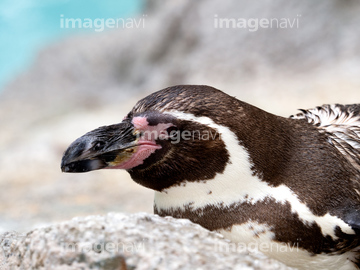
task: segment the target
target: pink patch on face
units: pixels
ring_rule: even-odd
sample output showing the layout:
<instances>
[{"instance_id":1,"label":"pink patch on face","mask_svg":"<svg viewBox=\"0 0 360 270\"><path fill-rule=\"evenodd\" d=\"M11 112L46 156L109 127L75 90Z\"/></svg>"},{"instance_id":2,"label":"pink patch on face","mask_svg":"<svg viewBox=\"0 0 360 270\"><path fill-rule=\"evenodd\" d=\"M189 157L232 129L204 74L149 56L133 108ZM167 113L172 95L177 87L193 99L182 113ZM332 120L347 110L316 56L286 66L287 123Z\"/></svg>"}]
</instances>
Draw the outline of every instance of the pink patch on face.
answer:
<instances>
[{"instance_id":1,"label":"pink patch on face","mask_svg":"<svg viewBox=\"0 0 360 270\"><path fill-rule=\"evenodd\" d=\"M149 124L146 118L147 117L134 117L132 121L133 125L134 125L135 129L142 130L146 129L146 128Z\"/></svg>"},{"instance_id":2,"label":"pink patch on face","mask_svg":"<svg viewBox=\"0 0 360 270\"><path fill-rule=\"evenodd\" d=\"M141 132L142 136L138 140L138 145L135 153L131 157L130 159L117 166L107 168L112 169L130 169L142 164L146 158L147 158L158 149L162 148L161 146L156 144L156 140L161 139L165 139L168 135L166 129L174 125L171 123L161 123L155 126L149 126L149 124L146 117L134 117L132 120L132 124L134 125L135 129Z\"/></svg>"},{"instance_id":3,"label":"pink patch on face","mask_svg":"<svg viewBox=\"0 0 360 270\"><path fill-rule=\"evenodd\" d=\"M169 127L174 126L172 123L160 123L155 126L149 126L149 124L146 118L147 117L134 117L132 121L133 125L134 125L135 129L139 130L143 134L139 140L139 143L149 142L152 144L156 144L155 140L162 139L166 139L168 135L167 130Z\"/></svg>"}]
</instances>

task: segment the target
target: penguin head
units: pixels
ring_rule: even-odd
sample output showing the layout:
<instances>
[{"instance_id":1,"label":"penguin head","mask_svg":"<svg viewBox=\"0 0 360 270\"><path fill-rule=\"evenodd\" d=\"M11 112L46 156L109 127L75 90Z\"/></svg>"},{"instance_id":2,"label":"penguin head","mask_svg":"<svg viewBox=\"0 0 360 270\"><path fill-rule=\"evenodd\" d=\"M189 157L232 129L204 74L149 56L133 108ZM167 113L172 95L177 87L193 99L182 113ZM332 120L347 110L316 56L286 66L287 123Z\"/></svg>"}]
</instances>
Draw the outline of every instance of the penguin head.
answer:
<instances>
[{"instance_id":1,"label":"penguin head","mask_svg":"<svg viewBox=\"0 0 360 270\"><path fill-rule=\"evenodd\" d=\"M229 154L221 137L221 133L214 126L214 121L223 110L229 110L228 105L224 103L224 93L211 87L203 86L177 86L161 90L150 95L139 101L123 120L120 124L100 127L83 135L72 143L65 152L61 164L62 172L86 172L101 169L124 169L129 172L134 181L146 187L160 191L175 185L180 185L185 181L205 181L215 178L215 174L223 172L229 159Z\"/></svg>"}]
</instances>

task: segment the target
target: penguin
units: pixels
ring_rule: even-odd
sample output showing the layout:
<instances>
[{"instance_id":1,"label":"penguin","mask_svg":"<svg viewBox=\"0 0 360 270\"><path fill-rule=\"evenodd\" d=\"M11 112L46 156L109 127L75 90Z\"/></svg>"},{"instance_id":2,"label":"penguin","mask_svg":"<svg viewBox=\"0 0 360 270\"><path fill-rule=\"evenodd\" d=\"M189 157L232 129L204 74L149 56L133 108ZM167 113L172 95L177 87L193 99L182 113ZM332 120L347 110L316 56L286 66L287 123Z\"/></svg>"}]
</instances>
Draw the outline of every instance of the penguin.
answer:
<instances>
[{"instance_id":1,"label":"penguin","mask_svg":"<svg viewBox=\"0 0 360 270\"><path fill-rule=\"evenodd\" d=\"M75 173L103 169L125 169L136 183L155 191L154 214L188 219L210 230L219 232L237 246L254 247L269 256L297 269L360 269L360 104L344 105L324 105L298 113L287 118L272 114L237 99L209 86L197 85L178 85L155 92L140 100L119 124L100 127L87 133L73 142L64 153L61 163L61 171Z\"/></svg>"}]
</instances>

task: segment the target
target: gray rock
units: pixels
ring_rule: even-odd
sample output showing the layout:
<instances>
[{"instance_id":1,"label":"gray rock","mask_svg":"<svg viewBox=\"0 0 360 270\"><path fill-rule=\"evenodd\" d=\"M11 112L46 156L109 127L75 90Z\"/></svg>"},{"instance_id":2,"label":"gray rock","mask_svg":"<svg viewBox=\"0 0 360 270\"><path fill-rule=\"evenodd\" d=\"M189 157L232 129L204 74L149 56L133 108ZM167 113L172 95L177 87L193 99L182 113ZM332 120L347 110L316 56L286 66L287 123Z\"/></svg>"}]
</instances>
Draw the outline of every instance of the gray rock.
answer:
<instances>
[{"instance_id":1,"label":"gray rock","mask_svg":"<svg viewBox=\"0 0 360 270\"><path fill-rule=\"evenodd\" d=\"M177 219L170 217L163 218L156 215L141 213L130 215L115 213L110 213L104 216L90 216L82 218L78 217L66 222L59 223L45 228L36 229L26 234L19 234L11 231L0 236L0 269L40 269L64 269L68 270L83 269L117 269L121 270L182 269L242 269L250 270L291 269L256 252L248 253L233 248L227 240L223 239L221 235L207 230L187 220Z\"/></svg>"}]
</instances>

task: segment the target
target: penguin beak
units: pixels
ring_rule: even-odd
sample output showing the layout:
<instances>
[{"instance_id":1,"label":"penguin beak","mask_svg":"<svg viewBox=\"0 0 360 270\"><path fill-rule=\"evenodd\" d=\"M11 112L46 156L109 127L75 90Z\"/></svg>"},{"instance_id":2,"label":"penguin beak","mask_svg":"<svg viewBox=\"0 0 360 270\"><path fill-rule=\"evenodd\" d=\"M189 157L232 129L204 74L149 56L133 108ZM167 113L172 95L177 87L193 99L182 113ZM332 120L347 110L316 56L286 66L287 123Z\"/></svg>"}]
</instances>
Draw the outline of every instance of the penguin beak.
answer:
<instances>
[{"instance_id":1,"label":"penguin beak","mask_svg":"<svg viewBox=\"0 0 360 270\"><path fill-rule=\"evenodd\" d=\"M122 123L108 126L101 127L87 133L73 142L64 153L61 163L61 170L64 172L86 172L106 168L113 168L130 159L137 146L137 132L134 128L133 124L125 120Z\"/></svg>"}]
</instances>

